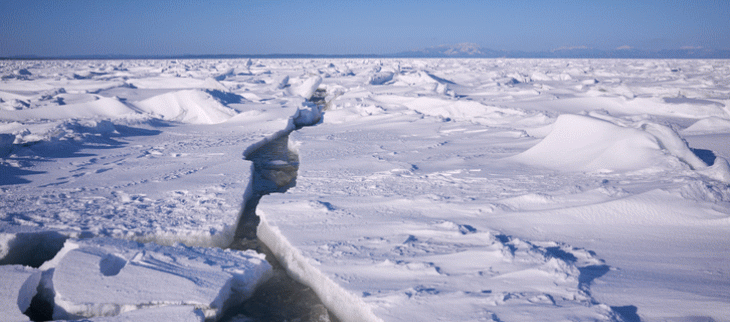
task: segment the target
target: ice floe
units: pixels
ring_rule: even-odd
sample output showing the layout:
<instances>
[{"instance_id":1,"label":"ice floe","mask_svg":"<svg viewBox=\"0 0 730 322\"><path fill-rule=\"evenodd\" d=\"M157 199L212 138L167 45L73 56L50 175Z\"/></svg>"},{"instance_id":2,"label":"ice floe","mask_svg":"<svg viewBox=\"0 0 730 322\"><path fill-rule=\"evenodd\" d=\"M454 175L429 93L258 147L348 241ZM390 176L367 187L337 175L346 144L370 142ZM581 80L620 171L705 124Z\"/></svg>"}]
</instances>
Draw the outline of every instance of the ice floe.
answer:
<instances>
[{"instance_id":1,"label":"ice floe","mask_svg":"<svg viewBox=\"0 0 730 322\"><path fill-rule=\"evenodd\" d=\"M41 276L40 270L20 265L6 265L0 267L0 293L2 293L2 299L0 303L0 319L10 322L19 321L30 321L30 319L24 314L28 309L34 296L36 295Z\"/></svg>"},{"instance_id":2,"label":"ice floe","mask_svg":"<svg viewBox=\"0 0 730 322\"><path fill-rule=\"evenodd\" d=\"M289 274L312 289L340 321L483 320L596 320L600 321L727 320L730 196L728 62L720 60L418 59L290 59L7 61L0 63L0 273L4 283L3 319L52 319L42 308L54 302L56 318L82 317L102 321L174 319L196 321L219 318L232 288L246 295L267 273L261 255L220 250L232 243L244 203L254 198L252 161L245 160L259 148L305 125L318 124L291 133L287 148L298 154L299 171L271 176L290 188L286 193L267 195L260 200L258 235ZM269 160L262 164L270 170L294 167L289 160ZM160 292L159 284L165 279L170 292ZM250 276L236 269L252 267ZM105 291L103 286L115 287L120 293Z\"/></svg>"},{"instance_id":3,"label":"ice floe","mask_svg":"<svg viewBox=\"0 0 730 322\"><path fill-rule=\"evenodd\" d=\"M52 291L54 307L53 318L58 319L71 319L83 317L113 316L130 311L172 305L182 305L191 306L202 311L206 317L215 317L227 306L238 304L230 302L232 298L242 301L251 296L256 286L266 279L271 266L264 260L264 256L251 251L242 252L212 248L198 248L179 245L171 246L161 246L107 238L67 240L57 256L40 267L41 270L51 270L50 274L44 276L43 285Z\"/></svg>"}]
</instances>

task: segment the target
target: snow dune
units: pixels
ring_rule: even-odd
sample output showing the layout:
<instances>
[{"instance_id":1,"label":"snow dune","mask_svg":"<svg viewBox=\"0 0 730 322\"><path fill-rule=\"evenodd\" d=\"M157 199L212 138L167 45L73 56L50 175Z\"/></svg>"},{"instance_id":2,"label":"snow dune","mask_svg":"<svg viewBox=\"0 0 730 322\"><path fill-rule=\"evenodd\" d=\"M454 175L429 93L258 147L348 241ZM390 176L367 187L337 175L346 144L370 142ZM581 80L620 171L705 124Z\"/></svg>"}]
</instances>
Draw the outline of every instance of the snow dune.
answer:
<instances>
[{"instance_id":1,"label":"snow dune","mask_svg":"<svg viewBox=\"0 0 730 322\"><path fill-rule=\"evenodd\" d=\"M688 168L716 180L729 184L730 175L725 158L715 158L716 166L710 167L689 149L686 142L672 129L658 124L646 122L618 125L605 118L601 119L588 116L564 114L559 117L552 126L552 131L538 144L526 151L509 159L521 163L559 170L611 172L616 171L650 171L655 168L659 171L664 171L669 168L678 171Z\"/></svg>"},{"instance_id":2,"label":"snow dune","mask_svg":"<svg viewBox=\"0 0 730 322\"><path fill-rule=\"evenodd\" d=\"M683 134L697 134L720 133L727 133L730 129L730 120L725 119L716 117L710 117L699 120L687 128L682 131Z\"/></svg>"},{"instance_id":3,"label":"snow dune","mask_svg":"<svg viewBox=\"0 0 730 322\"><path fill-rule=\"evenodd\" d=\"M153 97L137 103L134 105L143 111L155 115L159 115L161 119L194 124L213 124L222 123L236 114L236 111L223 105L206 92L199 90L184 90Z\"/></svg>"},{"instance_id":4,"label":"snow dune","mask_svg":"<svg viewBox=\"0 0 730 322\"><path fill-rule=\"evenodd\" d=\"M526 151L512 158L516 161L528 164L572 171L619 171L636 170L654 166L665 167L669 165L662 163L664 155L662 141L654 135L640 129L620 126L607 121L587 116L565 114L558 117L552 127L552 131L538 144ZM699 161L693 154L691 160L697 166ZM690 152L685 146L680 152Z\"/></svg>"}]
</instances>

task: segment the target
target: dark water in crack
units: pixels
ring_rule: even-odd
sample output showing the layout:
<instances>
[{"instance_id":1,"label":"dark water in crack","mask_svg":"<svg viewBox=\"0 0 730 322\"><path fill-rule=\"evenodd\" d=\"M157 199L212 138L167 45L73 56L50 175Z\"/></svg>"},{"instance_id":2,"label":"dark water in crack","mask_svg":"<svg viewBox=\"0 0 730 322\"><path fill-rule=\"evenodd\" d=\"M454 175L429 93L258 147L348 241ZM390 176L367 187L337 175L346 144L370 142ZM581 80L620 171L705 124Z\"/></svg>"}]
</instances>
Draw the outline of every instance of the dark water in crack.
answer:
<instances>
[{"instance_id":1,"label":"dark water in crack","mask_svg":"<svg viewBox=\"0 0 730 322\"><path fill-rule=\"evenodd\" d=\"M273 266L273 276L258 288L252 297L240 305L229 308L219 316L218 321L236 322L251 321L338 321L336 317L329 312L311 288L297 282L287 275L283 267L268 249L256 236L256 229L260 220L256 214L256 208L262 196L272 193L282 193L295 185L299 162L297 154L288 149L288 134L263 145L245 158L254 163L253 188L253 195L246 203L241 211L234 241L228 248L240 250L252 249L265 254L268 262ZM1 261L0 265L19 264L35 267L39 267L42 263L54 257L68 237L52 232L28 242L26 247L19 248ZM25 314L33 321L51 321L53 312L53 295L51 291L40 284L38 290ZM315 104L322 110L326 110L325 91L319 88L309 101Z\"/></svg>"},{"instance_id":2,"label":"dark water in crack","mask_svg":"<svg viewBox=\"0 0 730 322\"><path fill-rule=\"evenodd\" d=\"M272 193L282 193L295 185L299 161L297 155L288 148L288 134L266 144L245 157L254 163L253 194L244 206L241 212L234 242L229 247L233 249L243 250L252 249L265 254L268 262L273 266L273 276L258 288L252 297L243 303L224 312L220 321L316 321L320 322L339 321L326 308L312 289L292 279L266 246L256 236L256 229L259 223L256 208L262 196ZM317 104L324 104L324 92L319 90L311 101Z\"/></svg>"}]
</instances>

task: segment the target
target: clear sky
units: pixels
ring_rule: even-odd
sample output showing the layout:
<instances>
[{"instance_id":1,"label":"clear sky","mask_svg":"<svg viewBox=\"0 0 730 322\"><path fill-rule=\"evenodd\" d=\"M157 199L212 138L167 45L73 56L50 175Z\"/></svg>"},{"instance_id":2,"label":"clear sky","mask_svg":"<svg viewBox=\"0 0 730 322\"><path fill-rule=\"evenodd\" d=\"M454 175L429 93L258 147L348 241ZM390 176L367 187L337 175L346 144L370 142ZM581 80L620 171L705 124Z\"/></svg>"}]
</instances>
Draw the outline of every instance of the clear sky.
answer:
<instances>
[{"instance_id":1,"label":"clear sky","mask_svg":"<svg viewBox=\"0 0 730 322\"><path fill-rule=\"evenodd\" d=\"M640 49L675 49L683 47L699 47L715 49L730 49L730 0L564 1L433 1L361 0L341 1L314 0L310 1L134 0L0 0L0 56L30 55L51 56L105 54L154 55L209 54L387 54L439 45L468 42L492 49L535 51L582 46L600 49L613 49L623 45Z\"/></svg>"}]
</instances>

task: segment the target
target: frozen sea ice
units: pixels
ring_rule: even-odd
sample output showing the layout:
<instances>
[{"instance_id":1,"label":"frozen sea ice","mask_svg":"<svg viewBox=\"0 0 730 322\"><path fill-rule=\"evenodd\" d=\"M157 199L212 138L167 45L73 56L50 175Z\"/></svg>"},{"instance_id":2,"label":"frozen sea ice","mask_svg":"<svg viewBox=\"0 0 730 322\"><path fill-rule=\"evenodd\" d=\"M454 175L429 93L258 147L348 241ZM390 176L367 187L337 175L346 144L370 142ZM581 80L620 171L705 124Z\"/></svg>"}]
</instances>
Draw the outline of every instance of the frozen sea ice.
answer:
<instances>
[{"instance_id":1,"label":"frozen sea ice","mask_svg":"<svg viewBox=\"0 0 730 322\"><path fill-rule=\"evenodd\" d=\"M97 238L81 240L68 240L56 257L43 265L40 269L47 270L53 269L53 274L45 274L42 283L53 290L55 305L53 315L54 319L70 319L82 317L114 316L137 309L175 305L193 306L201 310L207 318L215 317L235 299L241 301L251 296L257 286L269 277L271 266L264 260L264 256L251 251L244 252L211 248L186 247L182 245L162 246L108 238Z\"/></svg>"}]
</instances>

